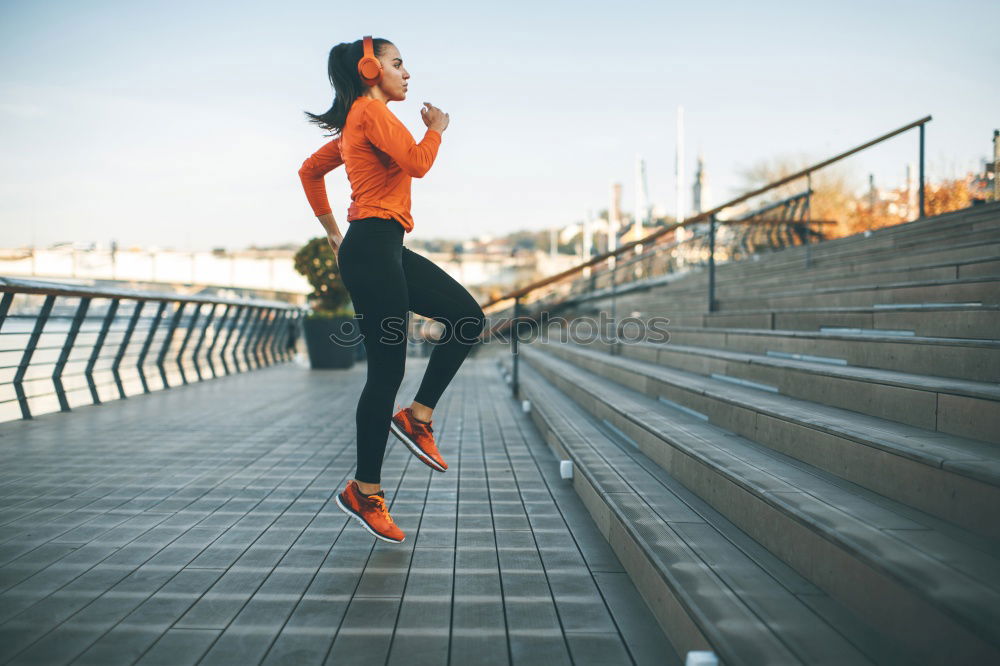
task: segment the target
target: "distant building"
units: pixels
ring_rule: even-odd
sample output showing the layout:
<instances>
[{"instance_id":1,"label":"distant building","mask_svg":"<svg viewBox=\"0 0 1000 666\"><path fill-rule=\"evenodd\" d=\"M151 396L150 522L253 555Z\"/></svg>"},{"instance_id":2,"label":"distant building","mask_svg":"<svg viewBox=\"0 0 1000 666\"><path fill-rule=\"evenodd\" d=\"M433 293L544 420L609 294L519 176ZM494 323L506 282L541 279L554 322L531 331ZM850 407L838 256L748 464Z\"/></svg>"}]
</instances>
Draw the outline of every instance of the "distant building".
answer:
<instances>
[{"instance_id":1,"label":"distant building","mask_svg":"<svg viewBox=\"0 0 1000 666\"><path fill-rule=\"evenodd\" d=\"M998 174L1000 170L1000 130L994 130L993 139L993 154L992 159L983 159L982 174L970 174L969 181L969 188L971 196L974 202L981 203L989 201L1000 201L1000 178Z\"/></svg>"},{"instance_id":2,"label":"distant building","mask_svg":"<svg viewBox=\"0 0 1000 666\"><path fill-rule=\"evenodd\" d=\"M869 173L869 183L865 198L869 210L881 210L888 214L906 220L912 220L919 217L918 204L918 190L914 175L914 168L912 164L907 164L905 184L901 187L896 189L883 189L876 186L874 175Z\"/></svg>"}]
</instances>

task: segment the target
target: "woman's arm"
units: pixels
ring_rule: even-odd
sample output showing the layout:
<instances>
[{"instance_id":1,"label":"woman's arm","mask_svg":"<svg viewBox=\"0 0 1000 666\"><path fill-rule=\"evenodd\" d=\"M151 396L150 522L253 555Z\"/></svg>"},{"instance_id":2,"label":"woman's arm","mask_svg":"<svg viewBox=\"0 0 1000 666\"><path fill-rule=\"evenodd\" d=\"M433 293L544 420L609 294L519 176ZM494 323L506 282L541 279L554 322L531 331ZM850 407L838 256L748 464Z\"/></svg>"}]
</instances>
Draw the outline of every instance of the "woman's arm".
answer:
<instances>
[{"instance_id":1,"label":"woman's arm","mask_svg":"<svg viewBox=\"0 0 1000 666\"><path fill-rule=\"evenodd\" d=\"M304 161L298 172L302 186L308 201L315 215L319 217L328 216L331 212L324 179L325 174L342 165L343 161L341 150L341 137L337 137L326 144Z\"/></svg>"},{"instance_id":2,"label":"woman's arm","mask_svg":"<svg viewBox=\"0 0 1000 666\"><path fill-rule=\"evenodd\" d=\"M336 235L340 233L338 226L332 213L328 213L317 217L328 235Z\"/></svg>"},{"instance_id":3,"label":"woman's arm","mask_svg":"<svg viewBox=\"0 0 1000 666\"><path fill-rule=\"evenodd\" d=\"M336 259L339 247L343 240L343 235L338 228L333 215L330 213L317 217L327 232L327 238Z\"/></svg>"},{"instance_id":4,"label":"woman's arm","mask_svg":"<svg viewBox=\"0 0 1000 666\"><path fill-rule=\"evenodd\" d=\"M407 175L419 178L426 174L435 160L441 141L443 128L429 127L420 143L416 143L409 131L383 103L378 101L366 105L365 130L367 138L380 150L390 156Z\"/></svg>"},{"instance_id":5,"label":"woman's arm","mask_svg":"<svg viewBox=\"0 0 1000 666\"><path fill-rule=\"evenodd\" d=\"M341 149L341 137L337 137L323 146L315 153L304 161L298 173L307 199L315 214L326 231L328 240L335 257L343 238L331 210L328 200L324 178L325 174L343 164Z\"/></svg>"}]
</instances>

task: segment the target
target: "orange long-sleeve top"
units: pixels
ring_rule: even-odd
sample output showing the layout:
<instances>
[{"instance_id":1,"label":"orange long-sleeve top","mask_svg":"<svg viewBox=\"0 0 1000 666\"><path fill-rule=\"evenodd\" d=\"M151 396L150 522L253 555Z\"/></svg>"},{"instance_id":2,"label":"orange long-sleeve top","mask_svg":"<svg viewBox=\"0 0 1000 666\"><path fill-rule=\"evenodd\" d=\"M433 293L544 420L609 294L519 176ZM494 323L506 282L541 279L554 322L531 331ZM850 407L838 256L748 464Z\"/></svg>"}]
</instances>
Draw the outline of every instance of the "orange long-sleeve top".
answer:
<instances>
[{"instance_id":1,"label":"orange long-sleeve top","mask_svg":"<svg viewBox=\"0 0 1000 666\"><path fill-rule=\"evenodd\" d=\"M341 135L326 144L304 161L298 173L308 201L316 216L332 213L323 176L343 164L351 185L352 201L347 214L347 222L368 217L395 218L409 233L415 225L410 211L411 199L411 178L425 175L435 160L442 137L437 130L428 129L419 144L384 103L376 99L363 96L356 99L349 110Z\"/></svg>"}]
</instances>

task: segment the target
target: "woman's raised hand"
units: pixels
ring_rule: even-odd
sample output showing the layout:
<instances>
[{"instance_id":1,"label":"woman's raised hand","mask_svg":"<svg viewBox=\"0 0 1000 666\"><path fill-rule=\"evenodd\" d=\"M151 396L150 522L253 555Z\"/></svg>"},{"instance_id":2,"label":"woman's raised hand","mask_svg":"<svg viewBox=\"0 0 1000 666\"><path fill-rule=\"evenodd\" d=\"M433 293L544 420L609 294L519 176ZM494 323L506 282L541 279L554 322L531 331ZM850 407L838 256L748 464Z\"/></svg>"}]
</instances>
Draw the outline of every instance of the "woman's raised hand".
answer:
<instances>
[{"instance_id":1,"label":"woman's raised hand","mask_svg":"<svg viewBox=\"0 0 1000 666\"><path fill-rule=\"evenodd\" d=\"M424 106L421 109L421 116L426 126L431 129L442 132L448 127L450 119L449 114L445 113L438 108L427 102L424 102Z\"/></svg>"}]
</instances>

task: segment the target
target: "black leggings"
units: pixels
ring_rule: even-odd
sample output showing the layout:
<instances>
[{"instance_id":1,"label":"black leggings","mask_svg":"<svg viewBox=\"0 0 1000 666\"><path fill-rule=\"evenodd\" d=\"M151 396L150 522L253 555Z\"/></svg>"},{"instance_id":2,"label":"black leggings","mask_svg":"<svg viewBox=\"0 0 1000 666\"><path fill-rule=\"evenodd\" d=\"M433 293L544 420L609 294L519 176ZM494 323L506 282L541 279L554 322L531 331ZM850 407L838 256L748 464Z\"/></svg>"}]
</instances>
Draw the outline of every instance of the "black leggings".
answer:
<instances>
[{"instance_id":1,"label":"black leggings","mask_svg":"<svg viewBox=\"0 0 1000 666\"><path fill-rule=\"evenodd\" d=\"M403 379L407 346L407 313L411 311L439 322L445 327L439 340L429 340L433 348L415 400L433 409L484 329L485 316L477 301L464 287L431 261L403 246L404 227L394 219L367 218L351 221L337 254L341 276L352 300L367 356L367 379L357 405L357 480L369 483L380 483L380 474L396 394Z\"/></svg>"}]
</instances>

